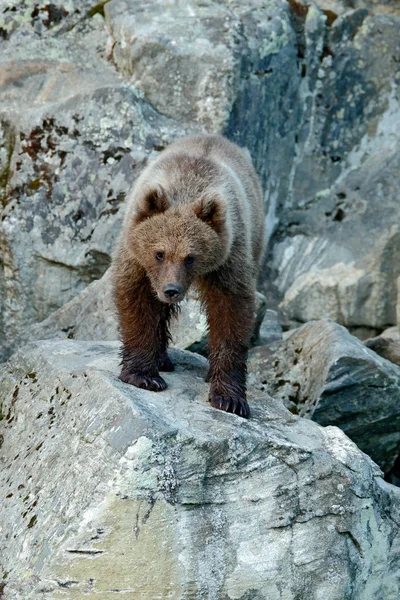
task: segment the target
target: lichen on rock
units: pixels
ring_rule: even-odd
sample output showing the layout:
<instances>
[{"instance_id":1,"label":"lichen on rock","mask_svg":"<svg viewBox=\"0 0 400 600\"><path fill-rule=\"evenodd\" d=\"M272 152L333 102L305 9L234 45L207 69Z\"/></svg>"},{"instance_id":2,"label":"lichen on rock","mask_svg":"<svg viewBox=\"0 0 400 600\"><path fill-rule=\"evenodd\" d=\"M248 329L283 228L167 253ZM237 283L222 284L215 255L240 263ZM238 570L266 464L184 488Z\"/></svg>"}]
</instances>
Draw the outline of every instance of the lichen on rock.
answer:
<instances>
[{"instance_id":1,"label":"lichen on rock","mask_svg":"<svg viewBox=\"0 0 400 600\"><path fill-rule=\"evenodd\" d=\"M379 468L336 427L321 428L318 424L292 415L278 401L251 389L249 397L254 417L248 421L213 409L207 404L206 359L190 353L172 352L178 371L165 375L170 389L157 395L119 382L117 343L63 341L35 343L18 352L1 371L0 398L3 407L1 488L3 500L2 539L2 562L6 571L5 600L24 598L109 598L117 593L133 600L139 597L189 599L201 597L231 600L241 598L274 599L295 597L366 600L395 600L399 593L398 577L400 492L382 480Z\"/></svg>"}]
</instances>

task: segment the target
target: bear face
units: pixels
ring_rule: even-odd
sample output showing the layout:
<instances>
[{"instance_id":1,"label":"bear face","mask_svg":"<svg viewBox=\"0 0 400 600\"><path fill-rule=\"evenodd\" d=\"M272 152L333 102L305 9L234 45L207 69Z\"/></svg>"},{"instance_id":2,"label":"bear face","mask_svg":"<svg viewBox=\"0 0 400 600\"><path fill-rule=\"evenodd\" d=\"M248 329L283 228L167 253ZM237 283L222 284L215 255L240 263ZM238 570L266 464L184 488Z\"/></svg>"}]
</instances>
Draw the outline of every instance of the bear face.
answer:
<instances>
[{"instance_id":1,"label":"bear face","mask_svg":"<svg viewBox=\"0 0 400 600\"><path fill-rule=\"evenodd\" d=\"M229 251L226 237L226 209L221 199L204 197L189 205L171 205L166 198L157 191L147 192L145 199L139 204L136 214L132 221L128 238L128 250L133 258L146 272L156 294L161 301L170 304L175 304L183 299L191 284L197 279L214 270L224 262Z\"/></svg>"}]
</instances>

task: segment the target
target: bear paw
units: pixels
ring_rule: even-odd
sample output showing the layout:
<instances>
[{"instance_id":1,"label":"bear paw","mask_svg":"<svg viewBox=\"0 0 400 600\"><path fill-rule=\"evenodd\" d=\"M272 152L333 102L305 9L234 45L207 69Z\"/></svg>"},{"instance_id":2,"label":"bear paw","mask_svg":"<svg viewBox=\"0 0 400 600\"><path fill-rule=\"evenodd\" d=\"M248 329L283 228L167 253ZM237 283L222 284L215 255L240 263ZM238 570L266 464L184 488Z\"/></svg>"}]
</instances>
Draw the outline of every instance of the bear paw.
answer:
<instances>
[{"instance_id":1,"label":"bear paw","mask_svg":"<svg viewBox=\"0 0 400 600\"><path fill-rule=\"evenodd\" d=\"M171 372L175 370L174 364L173 364L171 360L166 353L160 357L158 364L159 370L163 372Z\"/></svg>"},{"instance_id":2,"label":"bear paw","mask_svg":"<svg viewBox=\"0 0 400 600\"><path fill-rule=\"evenodd\" d=\"M143 389L156 392L165 390L167 388L167 384L163 378L159 376L154 376L137 373L121 373L119 377L120 380L128 384L130 384Z\"/></svg>"},{"instance_id":3,"label":"bear paw","mask_svg":"<svg viewBox=\"0 0 400 600\"><path fill-rule=\"evenodd\" d=\"M217 409L227 412L235 414L244 418L250 418L250 409L248 404L246 400L242 398L220 395L216 392L210 391L209 400L211 406Z\"/></svg>"}]
</instances>

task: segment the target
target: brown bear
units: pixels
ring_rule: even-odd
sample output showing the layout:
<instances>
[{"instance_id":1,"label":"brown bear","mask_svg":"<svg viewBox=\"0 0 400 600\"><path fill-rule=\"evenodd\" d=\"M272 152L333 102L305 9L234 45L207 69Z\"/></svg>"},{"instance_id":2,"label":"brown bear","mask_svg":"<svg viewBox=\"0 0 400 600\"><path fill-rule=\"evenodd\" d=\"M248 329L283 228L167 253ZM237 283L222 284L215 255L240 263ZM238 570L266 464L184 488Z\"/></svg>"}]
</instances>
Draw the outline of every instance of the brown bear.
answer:
<instances>
[{"instance_id":1,"label":"brown bear","mask_svg":"<svg viewBox=\"0 0 400 600\"><path fill-rule=\"evenodd\" d=\"M153 391L165 390L166 384L158 371L173 371L173 365L166 352L170 340L169 323L190 285L196 286L207 315L209 329L210 369L208 377L210 384L209 401L213 407L245 417L250 413L246 398L246 365L248 346L253 328L256 281L263 249L264 221L262 190L248 152L218 135L198 135L180 139L161 152L155 161L145 168L135 184L128 202L122 231L113 261L114 291L123 337L121 381Z\"/></svg>"}]
</instances>

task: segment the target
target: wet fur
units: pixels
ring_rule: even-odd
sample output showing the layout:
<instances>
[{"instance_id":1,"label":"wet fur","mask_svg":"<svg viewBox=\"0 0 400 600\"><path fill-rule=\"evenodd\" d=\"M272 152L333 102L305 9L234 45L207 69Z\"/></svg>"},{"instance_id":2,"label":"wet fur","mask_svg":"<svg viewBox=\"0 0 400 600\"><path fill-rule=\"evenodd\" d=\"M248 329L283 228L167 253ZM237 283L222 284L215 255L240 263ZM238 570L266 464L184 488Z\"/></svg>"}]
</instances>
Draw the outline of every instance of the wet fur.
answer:
<instances>
[{"instance_id":1,"label":"wet fur","mask_svg":"<svg viewBox=\"0 0 400 600\"><path fill-rule=\"evenodd\" d=\"M154 391L165 390L166 384L158 372L174 370L166 351L170 341L169 322L178 310L177 305L167 303L165 292L167 282L175 282L184 293L193 285L197 288L208 318L210 355L210 403L216 408L248 417L249 409L246 399L246 369L247 351L254 324L254 293L263 247L263 209L261 188L247 152L220 136L205 135L184 138L169 146L140 176L129 199L123 227L113 263L115 297L123 338L121 379L125 382ZM187 264L192 257L194 264Z\"/></svg>"}]
</instances>

